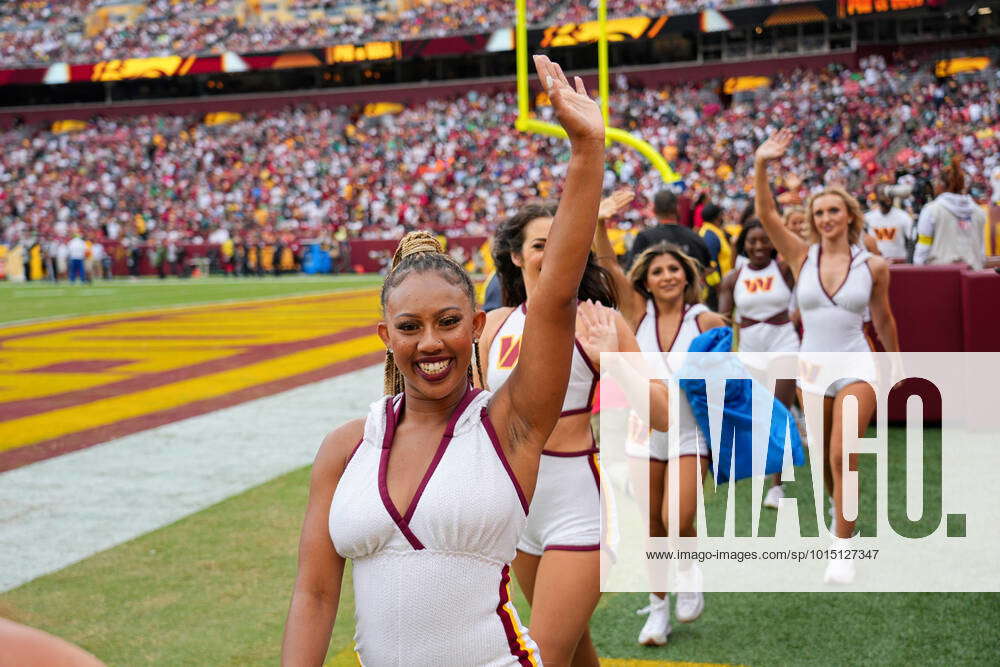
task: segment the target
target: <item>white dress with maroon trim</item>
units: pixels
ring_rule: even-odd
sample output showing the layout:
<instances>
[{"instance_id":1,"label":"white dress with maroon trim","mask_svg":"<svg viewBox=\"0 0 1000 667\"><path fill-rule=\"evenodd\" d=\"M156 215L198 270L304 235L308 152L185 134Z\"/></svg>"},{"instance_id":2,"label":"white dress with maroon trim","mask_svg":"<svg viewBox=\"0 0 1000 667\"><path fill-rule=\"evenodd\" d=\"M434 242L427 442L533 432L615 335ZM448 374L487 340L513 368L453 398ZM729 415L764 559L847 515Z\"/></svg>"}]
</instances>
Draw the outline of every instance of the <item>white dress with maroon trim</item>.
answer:
<instances>
[{"instance_id":1,"label":"white dress with maroon trim","mask_svg":"<svg viewBox=\"0 0 1000 667\"><path fill-rule=\"evenodd\" d=\"M845 386L859 380L872 381L876 378L875 362L871 355L872 348L863 330L874 281L867 261L872 254L858 244L851 247L852 258L845 276L839 287L831 295L822 284L820 269L823 251L818 243L810 247L799 274L795 290L802 320L803 334L800 352L800 385L805 392L834 396ZM824 353L858 353L837 357Z\"/></svg>"},{"instance_id":2,"label":"white dress with maroon trim","mask_svg":"<svg viewBox=\"0 0 1000 667\"><path fill-rule=\"evenodd\" d=\"M364 665L539 665L538 649L520 623L510 598L509 566L526 519L527 503L498 442L486 411L490 393L471 389L454 411L436 453L408 508L396 508L390 497L386 479L395 429L405 408L405 396L385 397L372 404L361 443L349 460L332 499L328 528L338 554L353 561L356 648Z\"/></svg>"},{"instance_id":3,"label":"white dress with maroon trim","mask_svg":"<svg viewBox=\"0 0 1000 667\"><path fill-rule=\"evenodd\" d=\"M701 303L686 306L682 316L682 320L673 340L664 346L660 341L658 323L658 310L653 299L648 299L645 313L635 334L640 351L647 353L664 353L662 357L665 363L658 371L661 377L669 378L683 366L690 344L701 332L697 319L699 315L711 311ZM699 429L686 397L682 393L675 398L671 395L671 401L677 400L679 405L679 423L668 432L653 430L650 435L648 453L650 459L665 461L687 455L708 456L707 444ZM626 447L626 454L645 458L646 452L629 448L630 439ZM678 445L671 446L673 428L678 428ZM675 383L675 392L679 390Z\"/></svg>"},{"instance_id":4,"label":"white dress with maroon trim","mask_svg":"<svg viewBox=\"0 0 1000 667\"><path fill-rule=\"evenodd\" d=\"M533 555L541 555L547 550L593 551L601 547L601 511L600 479L596 448L591 438L580 444L580 450L556 451L544 450L539 469L526 527L518 544L518 549ZM511 311L494 336L488 355L487 382L493 391L497 391L510 376L516 366L525 320L526 309L523 305ZM590 413L599 376L577 340L574 349L569 383L560 416Z\"/></svg>"}]
</instances>

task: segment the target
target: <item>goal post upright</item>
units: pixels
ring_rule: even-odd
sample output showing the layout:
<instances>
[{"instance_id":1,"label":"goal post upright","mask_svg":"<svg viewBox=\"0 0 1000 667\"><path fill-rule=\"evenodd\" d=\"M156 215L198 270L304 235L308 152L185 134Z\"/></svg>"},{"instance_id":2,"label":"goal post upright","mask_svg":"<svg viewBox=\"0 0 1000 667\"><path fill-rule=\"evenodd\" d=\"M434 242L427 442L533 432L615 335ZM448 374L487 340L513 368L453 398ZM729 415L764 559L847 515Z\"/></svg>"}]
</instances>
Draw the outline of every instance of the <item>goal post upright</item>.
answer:
<instances>
[{"instance_id":1,"label":"goal post upright","mask_svg":"<svg viewBox=\"0 0 1000 667\"><path fill-rule=\"evenodd\" d=\"M599 37L598 42L598 83L602 114L605 124L607 140L623 144L635 149L655 167L665 183L675 183L681 180L664 158L653 146L641 138L621 129L610 126L609 105L609 77L606 10L606 0L600 0L598 8ZM514 127L519 131L563 138L567 138L565 131L558 125L531 118L528 58L526 0L515 0L516 14L515 36L518 114Z\"/></svg>"}]
</instances>

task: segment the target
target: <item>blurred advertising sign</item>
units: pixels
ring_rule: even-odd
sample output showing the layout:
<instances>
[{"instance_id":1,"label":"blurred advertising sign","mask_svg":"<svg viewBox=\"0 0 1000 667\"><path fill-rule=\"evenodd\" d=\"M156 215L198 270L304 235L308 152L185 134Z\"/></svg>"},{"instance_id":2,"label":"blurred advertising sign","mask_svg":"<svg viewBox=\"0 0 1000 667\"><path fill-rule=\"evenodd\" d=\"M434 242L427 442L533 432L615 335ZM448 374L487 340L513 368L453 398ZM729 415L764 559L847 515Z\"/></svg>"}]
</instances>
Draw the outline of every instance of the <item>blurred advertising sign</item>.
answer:
<instances>
[{"instance_id":1,"label":"blurred advertising sign","mask_svg":"<svg viewBox=\"0 0 1000 667\"><path fill-rule=\"evenodd\" d=\"M925 0L838 0L838 15L842 18L848 16L912 9L925 6Z\"/></svg>"},{"instance_id":2,"label":"blurred advertising sign","mask_svg":"<svg viewBox=\"0 0 1000 667\"><path fill-rule=\"evenodd\" d=\"M595 21L581 23L571 23L545 28L540 44L541 48L571 46L597 42L600 34L599 22ZM661 17L655 21L647 17L632 17L607 20L608 41L623 41L654 37L662 28L668 17Z\"/></svg>"},{"instance_id":3,"label":"blurred advertising sign","mask_svg":"<svg viewBox=\"0 0 1000 667\"><path fill-rule=\"evenodd\" d=\"M758 76L741 76L739 77L729 77L724 83L723 89L724 93L731 95L735 93L753 90L764 87L770 87L771 81L770 77Z\"/></svg>"},{"instance_id":4,"label":"blurred advertising sign","mask_svg":"<svg viewBox=\"0 0 1000 667\"><path fill-rule=\"evenodd\" d=\"M196 61L196 57L167 56L163 57L111 60L94 64L91 76L91 81L113 81L144 78L156 78L183 75L187 74Z\"/></svg>"},{"instance_id":5,"label":"blurred advertising sign","mask_svg":"<svg viewBox=\"0 0 1000 667\"><path fill-rule=\"evenodd\" d=\"M384 41L382 42L371 42L359 46L350 44L333 46L326 49L326 63L331 64L393 59L399 59L401 55L401 47L399 41Z\"/></svg>"},{"instance_id":6,"label":"blurred advertising sign","mask_svg":"<svg viewBox=\"0 0 1000 667\"><path fill-rule=\"evenodd\" d=\"M941 78L969 72L977 72L986 69L990 64L990 57L965 57L940 60L935 64L935 72L936 76Z\"/></svg>"}]
</instances>

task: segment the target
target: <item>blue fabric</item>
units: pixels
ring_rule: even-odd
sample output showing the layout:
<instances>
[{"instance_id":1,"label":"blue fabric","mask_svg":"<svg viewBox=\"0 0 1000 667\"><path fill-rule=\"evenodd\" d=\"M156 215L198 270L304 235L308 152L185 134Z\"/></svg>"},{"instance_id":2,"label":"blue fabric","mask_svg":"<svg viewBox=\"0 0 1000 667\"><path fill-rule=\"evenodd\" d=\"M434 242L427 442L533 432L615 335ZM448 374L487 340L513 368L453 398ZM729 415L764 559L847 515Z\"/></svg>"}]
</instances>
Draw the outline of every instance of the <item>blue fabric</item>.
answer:
<instances>
[{"instance_id":1,"label":"blue fabric","mask_svg":"<svg viewBox=\"0 0 1000 667\"><path fill-rule=\"evenodd\" d=\"M712 352L721 354L702 355L695 359L691 354L677 376L704 438L709 442L709 407L705 379L743 376L747 379L726 379L723 412L718 459L711 462L717 484L730 481L730 473L735 463L733 480L754 476L752 431L754 419L752 397L755 385L758 392L768 393L744 368L735 355L731 354L733 333L729 327L718 327L700 335L689 345L689 352ZM786 407L772 395L769 434L764 470L765 475L781 472L786 435L790 435L790 444L793 463L797 466L805 464L805 456L796 422Z\"/></svg>"}]
</instances>

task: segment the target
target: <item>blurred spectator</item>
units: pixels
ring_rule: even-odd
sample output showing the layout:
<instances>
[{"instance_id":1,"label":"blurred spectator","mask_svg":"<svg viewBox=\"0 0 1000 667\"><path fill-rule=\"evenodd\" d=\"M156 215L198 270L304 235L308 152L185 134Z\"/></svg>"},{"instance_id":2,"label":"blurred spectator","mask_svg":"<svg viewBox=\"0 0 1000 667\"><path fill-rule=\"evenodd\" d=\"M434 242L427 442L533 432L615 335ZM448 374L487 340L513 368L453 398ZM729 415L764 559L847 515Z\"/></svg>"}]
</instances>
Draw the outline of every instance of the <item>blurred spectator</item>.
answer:
<instances>
[{"instance_id":1,"label":"blurred spectator","mask_svg":"<svg viewBox=\"0 0 1000 667\"><path fill-rule=\"evenodd\" d=\"M880 254L889 261L895 263L908 261L908 246L912 244L915 229L912 217L907 213L895 205L891 189L883 184L876 188L876 206L865 214L866 230L875 237Z\"/></svg>"}]
</instances>

